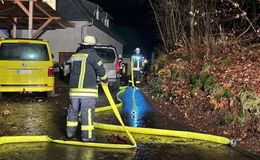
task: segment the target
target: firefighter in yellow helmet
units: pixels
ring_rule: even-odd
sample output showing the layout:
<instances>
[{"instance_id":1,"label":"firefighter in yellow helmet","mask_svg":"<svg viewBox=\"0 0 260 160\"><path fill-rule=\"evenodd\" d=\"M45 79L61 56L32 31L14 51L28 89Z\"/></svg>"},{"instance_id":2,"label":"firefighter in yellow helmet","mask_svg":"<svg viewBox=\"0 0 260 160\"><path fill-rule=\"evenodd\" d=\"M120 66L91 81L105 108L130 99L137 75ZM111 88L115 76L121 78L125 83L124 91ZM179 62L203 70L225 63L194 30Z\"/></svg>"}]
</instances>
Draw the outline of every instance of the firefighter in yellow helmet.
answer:
<instances>
[{"instance_id":1,"label":"firefighter in yellow helmet","mask_svg":"<svg viewBox=\"0 0 260 160\"><path fill-rule=\"evenodd\" d=\"M134 82L131 83L134 83L135 82L136 83L133 85L138 86L140 83L140 81L142 77L144 66L144 65L146 62L145 58L143 56L140 51L140 48L137 47L135 50L135 54L131 57L131 60L133 64L134 81Z\"/></svg>"},{"instance_id":2,"label":"firefighter in yellow helmet","mask_svg":"<svg viewBox=\"0 0 260 160\"><path fill-rule=\"evenodd\" d=\"M77 49L77 53L72 55L71 60L72 68L69 85L70 91L69 90L70 100L70 105L68 110L67 123L67 135L70 139L74 136L78 125L78 116L79 110L81 113L81 125L82 141L86 142L95 141L94 128L93 121L94 117L94 113L97 97L98 99L97 76L105 83L109 82L108 81L108 77L100 57L97 54L95 50L91 49L91 45L97 44L96 43L95 37L89 36L84 38L84 43Z\"/></svg>"}]
</instances>

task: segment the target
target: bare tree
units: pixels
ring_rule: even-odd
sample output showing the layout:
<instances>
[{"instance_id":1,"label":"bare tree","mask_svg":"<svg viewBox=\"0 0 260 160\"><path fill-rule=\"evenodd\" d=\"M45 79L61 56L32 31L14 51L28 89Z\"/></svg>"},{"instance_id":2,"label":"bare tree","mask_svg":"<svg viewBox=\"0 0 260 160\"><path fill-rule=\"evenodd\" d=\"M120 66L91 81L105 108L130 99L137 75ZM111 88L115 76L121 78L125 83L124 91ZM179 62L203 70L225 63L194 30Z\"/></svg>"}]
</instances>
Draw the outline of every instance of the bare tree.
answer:
<instances>
[{"instance_id":1,"label":"bare tree","mask_svg":"<svg viewBox=\"0 0 260 160\"><path fill-rule=\"evenodd\" d=\"M208 57L211 52L212 45L214 44L214 40L222 37L224 39L227 35L239 38L241 37L250 31L253 31L259 38L260 30L260 2L257 0L216 0L212 1L204 0L155 0L157 1L148 0L154 12L156 23L158 27L161 39L162 39L165 51L174 49L174 44L181 42L185 44L186 47L191 49L190 56L194 57L198 56L199 51L199 47L201 44L205 44L207 48L206 57Z\"/></svg>"},{"instance_id":2,"label":"bare tree","mask_svg":"<svg viewBox=\"0 0 260 160\"><path fill-rule=\"evenodd\" d=\"M195 57L197 53L197 49L195 35L195 0L190 0L190 16L191 14L190 23L190 36L191 46L191 50L193 57Z\"/></svg>"},{"instance_id":3,"label":"bare tree","mask_svg":"<svg viewBox=\"0 0 260 160\"><path fill-rule=\"evenodd\" d=\"M162 32L161 27L159 23L158 16L156 11L154 7L152 2L150 1L152 0L149 0L150 5L153 10L155 16L155 20L158 27L161 39L162 39L165 51L168 52L168 49L166 45L165 39Z\"/></svg>"}]
</instances>

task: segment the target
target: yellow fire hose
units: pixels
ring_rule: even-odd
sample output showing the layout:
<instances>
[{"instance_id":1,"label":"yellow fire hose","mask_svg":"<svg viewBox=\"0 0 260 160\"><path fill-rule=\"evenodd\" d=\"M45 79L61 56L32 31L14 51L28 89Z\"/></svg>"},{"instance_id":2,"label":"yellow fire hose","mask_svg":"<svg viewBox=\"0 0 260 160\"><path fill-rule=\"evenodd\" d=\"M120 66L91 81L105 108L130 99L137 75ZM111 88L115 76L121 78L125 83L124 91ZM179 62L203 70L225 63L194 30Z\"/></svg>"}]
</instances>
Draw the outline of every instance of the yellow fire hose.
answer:
<instances>
[{"instance_id":1,"label":"yellow fire hose","mask_svg":"<svg viewBox=\"0 0 260 160\"><path fill-rule=\"evenodd\" d=\"M121 126L115 125L98 123L94 123L95 128L114 131L125 131L127 134L132 144L133 145L121 144L117 144L95 143L86 143L74 141L72 141L54 140L46 136L10 136L0 137L0 145L2 144L13 143L17 143L44 142L49 142L63 144L71 145L86 146L92 147L113 148L119 148L123 149L130 148L135 148L136 144L135 140L131 134L132 133L152 135L166 136L177 137L188 138L213 142L223 144L228 144L235 145L235 141L227 138L213 135L183 131L168 130L162 129L144 128L126 127L123 122L119 112L117 108L118 107L122 106L122 103L115 105L114 101L111 95L107 86L103 84L102 85L102 86L108 99L111 106L104 107L95 109L95 112L100 112L112 109L121 124ZM127 87L123 87L118 94L118 95L124 92L126 88Z\"/></svg>"},{"instance_id":2,"label":"yellow fire hose","mask_svg":"<svg viewBox=\"0 0 260 160\"><path fill-rule=\"evenodd\" d=\"M117 108L122 106L122 102L118 97L120 103L116 105L112 97L107 85L101 83L104 91L108 99L110 106L98 108L96 108L95 112L100 112L110 110L112 109L117 118L122 126L116 125L107 124L99 123L94 123L94 127L105 130L125 132L130 140L131 144L116 144L98 143L88 142L86 143L74 141L54 140L46 136L8 136L0 137L0 145L4 144L13 143L20 143L43 142L50 142L54 143L70 145L85 146L92 147L111 148L128 149L132 148L136 148L137 145L135 140L131 133L162 136L178 137L194 139L208 141L223 144L229 144L235 146L236 142L235 140L231 140L227 138L213 135L199 133L195 133L186 131L180 131L160 129L135 127L131 127L125 126L119 112ZM123 93L128 87L120 87L120 91L118 92L117 96ZM132 84L135 93L136 88L134 85L134 80L133 69L132 72ZM132 98L135 102L134 94L132 94ZM132 62L131 67L132 69Z\"/></svg>"},{"instance_id":3,"label":"yellow fire hose","mask_svg":"<svg viewBox=\"0 0 260 160\"><path fill-rule=\"evenodd\" d=\"M126 128L125 126L118 110L117 107L119 107L123 104L121 103L117 105L115 104L107 85L106 85L103 83L101 83L101 84L108 99L110 104L110 106L106 107L98 108L94 111L97 112L98 112L112 109L114 112L121 125L120 127L124 128L123 129L127 134L132 144L133 145L125 144L116 144L98 143L94 143L90 142L86 143L74 141L54 140L46 136L8 136L0 137L0 145L2 144L15 143L21 143L40 142L50 142L54 143L71 145L84 146L94 147L109 148L119 148L123 149L132 148L136 148L137 145L135 140L131 134ZM118 93L121 93L125 90L122 90L122 91Z\"/></svg>"},{"instance_id":4,"label":"yellow fire hose","mask_svg":"<svg viewBox=\"0 0 260 160\"><path fill-rule=\"evenodd\" d=\"M125 131L126 128L130 133L144 134L148 135L167 136L176 137L189 138L194 139L208 141L223 144L228 144L235 145L235 141L224 137L207 134L190 132L186 131L180 131L170 130L160 129L148 128L134 127L130 127L128 126L124 127L116 125L106 124L98 123L94 123L95 128L114 131ZM132 94L133 103L135 103L134 94ZM125 89L124 89L120 91L119 94L125 91ZM133 93L135 93L136 88L134 86L134 89Z\"/></svg>"},{"instance_id":5,"label":"yellow fire hose","mask_svg":"<svg viewBox=\"0 0 260 160\"><path fill-rule=\"evenodd\" d=\"M136 87L134 85L134 71L133 70L134 66L134 62L132 61L134 61L132 57L131 58L131 63L130 61L131 65L131 77L132 87Z\"/></svg>"}]
</instances>

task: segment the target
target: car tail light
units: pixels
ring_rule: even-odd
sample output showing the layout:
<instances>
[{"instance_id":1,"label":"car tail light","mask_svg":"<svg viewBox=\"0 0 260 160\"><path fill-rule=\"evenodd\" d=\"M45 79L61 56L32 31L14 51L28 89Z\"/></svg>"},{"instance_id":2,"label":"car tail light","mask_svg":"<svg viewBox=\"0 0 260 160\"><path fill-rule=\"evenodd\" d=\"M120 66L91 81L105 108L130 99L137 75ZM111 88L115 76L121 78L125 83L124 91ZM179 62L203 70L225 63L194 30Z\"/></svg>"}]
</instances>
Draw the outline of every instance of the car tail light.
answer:
<instances>
[{"instance_id":1,"label":"car tail light","mask_svg":"<svg viewBox=\"0 0 260 160\"><path fill-rule=\"evenodd\" d=\"M116 67L116 72L120 72L120 60L117 60Z\"/></svg>"},{"instance_id":2,"label":"car tail light","mask_svg":"<svg viewBox=\"0 0 260 160\"><path fill-rule=\"evenodd\" d=\"M48 77L53 77L54 75L54 70L51 66L49 69L48 67Z\"/></svg>"}]
</instances>

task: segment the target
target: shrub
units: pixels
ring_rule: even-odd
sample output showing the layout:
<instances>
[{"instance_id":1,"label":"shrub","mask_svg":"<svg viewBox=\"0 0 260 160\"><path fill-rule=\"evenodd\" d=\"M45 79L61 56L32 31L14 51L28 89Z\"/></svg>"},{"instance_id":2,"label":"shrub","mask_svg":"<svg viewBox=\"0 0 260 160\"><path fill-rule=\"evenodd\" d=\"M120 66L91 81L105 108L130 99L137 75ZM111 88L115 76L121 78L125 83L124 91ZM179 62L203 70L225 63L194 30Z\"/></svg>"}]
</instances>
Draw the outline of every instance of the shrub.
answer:
<instances>
[{"instance_id":1,"label":"shrub","mask_svg":"<svg viewBox=\"0 0 260 160\"><path fill-rule=\"evenodd\" d=\"M250 91L243 91L241 92L240 92L237 98L238 98L238 101L241 105L243 109L243 113L246 110L250 111L250 113L251 113L258 116L260 115L260 98L254 93Z\"/></svg>"},{"instance_id":2,"label":"shrub","mask_svg":"<svg viewBox=\"0 0 260 160\"><path fill-rule=\"evenodd\" d=\"M228 115L230 114L225 114L222 118L220 122L221 125L225 125L231 123L233 120L232 116Z\"/></svg>"},{"instance_id":3,"label":"shrub","mask_svg":"<svg viewBox=\"0 0 260 160\"><path fill-rule=\"evenodd\" d=\"M196 73L192 76L190 81L192 85L192 94L198 89L204 90L205 91L209 91L209 88L215 84L215 82L210 74L206 73L205 74L201 74L197 72L198 73Z\"/></svg>"},{"instance_id":4,"label":"shrub","mask_svg":"<svg viewBox=\"0 0 260 160\"><path fill-rule=\"evenodd\" d=\"M230 60L228 58L224 58L226 59L221 60L220 64L223 65L230 63Z\"/></svg>"},{"instance_id":5,"label":"shrub","mask_svg":"<svg viewBox=\"0 0 260 160\"><path fill-rule=\"evenodd\" d=\"M223 94L223 97L230 98L231 96L231 91L228 89L226 89Z\"/></svg>"},{"instance_id":6,"label":"shrub","mask_svg":"<svg viewBox=\"0 0 260 160\"><path fill-rule=\"evenodd\" d=\"M243 123L246 119L246 117L243 113L242 111L240 114L239 112L238 116L237 114L235 118L236 122L241 123Z\"/></svg>"},{"instance_id":7,"label":"shrub","mask_svg":"<svg viewBox=\"0 0 260 160\"><path fill-rule=\"evenodd\" d=\"M190 80L191 84L195 84L196 82L196 80L197 82L200 76L199 72L197 72L192 76L191 77L191 82Z\"/></svg>"},{"instance_id":8,"label":"shrub","mask_svg":"<svg viewBox=\"0 0 260 160\"><path fill-rule=\"evenodd\" d=\"M210 75L205 81L203 85L203 89L205 90L211 86L213 86L215 83L212 77Z\"/></svg>"},{"instance_id":9,"label":"shrub","mask_svg":"<svg viewBox=\"0 0 260 160\"><path fill-rule=\"evenodd\" d=\"M211 97L219 99L218 98L224 97L223 96L225 92L225 90L221 87L218 85L214 85L207 88L207 89L209 93L211 96Z\"/></svg>"},{"instance_id":10,"label":"shrub","mask_svg":"<svg viewBox=\"0 0 260 160\"><path fill-rule=\"evenodd\" d=\"M149 86L150 86L153 91L154 89L154 92L158 94L162 94L163 90L162 92L162 87L160 86L164 83L163 82L162 78L156 77L154 78L150 81Z\"/></svg>"}]
</instances>

